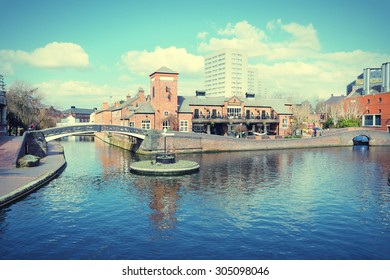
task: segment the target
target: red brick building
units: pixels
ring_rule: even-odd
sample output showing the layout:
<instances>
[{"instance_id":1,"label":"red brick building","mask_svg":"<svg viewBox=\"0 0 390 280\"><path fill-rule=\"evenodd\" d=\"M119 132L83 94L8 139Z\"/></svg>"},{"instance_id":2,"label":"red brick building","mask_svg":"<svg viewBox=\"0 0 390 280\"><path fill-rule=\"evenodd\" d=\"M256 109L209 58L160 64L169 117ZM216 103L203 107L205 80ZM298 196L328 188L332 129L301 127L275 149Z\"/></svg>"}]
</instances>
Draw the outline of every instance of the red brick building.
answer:
<instances>
[{"instance_id":1,"label":"red brick building","mask_svg":"<svg viewBox=\"0 0 390 280\"><path fill-rule=\"evenodd\" d=\"M348 97L344 99L344 108L348 107L351 102L357 102L359 105L359 110L362 116L362 127L370 127L377 128L381 130L390 131L390 92L384 92L382 93L378 93L359 96L359 95Z\"/></svg>"},{"instance_id":2,"label":"red brick building","mask_svg":"<svg viewBox=\"0 0 390 280\"><path fill-rule=\"evenodd\" d=\"M90 115L96 110L94 109L76 108L75 106L71 106L71 108L66 110L62 111L63 118L68 118L66 117L72 116L77 119L78 119L80 123L90 122Z\"/></svg>"},{"instance_id":3,"label":"red brick building","mask_svg":"<svg viewBox=\"0 0 390 280\"><path fill-rule=\"evenodd\" d=\"M371 68L365 68L361 74L353 81L347 85L347 96L344 100L344 109L350 108L352 104L357 104L359 112L362 117L362 127L372 127L377 129L390 131L390 62L384 62L381 67Z\"/></svg>"},{"instance_id":4,"label":"red brick building","mask_svg":"<svg viewBox=\"0 0 390 280\"><path fill-rule=\"evenodd\" d=\"M177 125L173 123L178 119L178 73L171 70L165 67L163 67L155 72L149 75L150 79L150 87L151 91L150 100L152 106L155 110L154 117L154 129L160 130L164 128L172 128L177 131Z\"/></svg>"},{"instance_id":5,"label":"red brick building","mask_svg":"<svg viewBox=\"0 0 390 280\"><path fill-rule=\"evenodd\" d=\"M129 125L137 128L161 130L165 128L187 132L194 131L222 135L234 130L238 126L245 127L245 130L263 133L267 132L279 135L291 135L291 121L292 117L291 106L286 100L272 99L267 100L258 98L253 94L248 93L244 96L222 97L208 97L205 92L197 91L195 96L178 96L178 73L167 68L163 67L150 74L150 95L146 97L143 88L139 90L135 97L128 96L126 101L116 102L116 104L109 107L107 102L103 103L102 109L96 112L94 118L96 123Z\"/></svg>"}]
</instances>

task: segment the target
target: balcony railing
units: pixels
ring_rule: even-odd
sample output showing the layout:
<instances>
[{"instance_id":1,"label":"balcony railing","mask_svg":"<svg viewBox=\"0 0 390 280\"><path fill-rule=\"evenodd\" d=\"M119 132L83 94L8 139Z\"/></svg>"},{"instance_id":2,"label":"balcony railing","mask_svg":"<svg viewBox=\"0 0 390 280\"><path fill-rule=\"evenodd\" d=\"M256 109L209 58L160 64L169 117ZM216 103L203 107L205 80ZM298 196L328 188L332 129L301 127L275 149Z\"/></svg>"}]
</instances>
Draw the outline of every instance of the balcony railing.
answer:
<instances>
[{"instance_id":1,"label":"balcony railing","mask_svg":"<svg viewBox=\"0 0 390 280\"><path fill-rule=\"evenodd\" d=\"M194 114L193 116L193 120L196 121L206 121L219 120L223 123L223 120L230 121L228 120L233 120L254 121L270 121L274 122L279 120L278 116L274 116L273 119L271 116L263 115L245 115L239 114L229 115L231 114L223 115L206 115L200 114L198 115Z\"/></svg>"}]
</instances>

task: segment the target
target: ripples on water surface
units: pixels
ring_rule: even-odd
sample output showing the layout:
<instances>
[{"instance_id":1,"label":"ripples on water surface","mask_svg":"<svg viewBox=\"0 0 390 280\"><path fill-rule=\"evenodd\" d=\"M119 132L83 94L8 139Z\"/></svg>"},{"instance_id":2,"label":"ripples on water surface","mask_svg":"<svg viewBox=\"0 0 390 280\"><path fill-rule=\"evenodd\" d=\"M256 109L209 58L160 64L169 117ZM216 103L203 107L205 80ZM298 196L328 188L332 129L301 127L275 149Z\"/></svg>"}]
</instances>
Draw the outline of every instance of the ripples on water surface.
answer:
<instances>
[{"instance_id":1,"label":"ripples on water surface","mask_svg":"<svg viewBox=\"0 0 390 280\"><path fill-rule=\"evenodd\" d=\"M390 188L387 184L387 176L390 170L389 147L371 147L367 150L344 148L183 155L179 157L198 161L201 166L200 173L178 177L147 177L134 175L128 172L129 164L135 159L129 152L97 142L63 142L68 165L63 174L49 184L16 203L0 210L0 258L7 259L390 259Z\"/></svg>"}]
</instances>

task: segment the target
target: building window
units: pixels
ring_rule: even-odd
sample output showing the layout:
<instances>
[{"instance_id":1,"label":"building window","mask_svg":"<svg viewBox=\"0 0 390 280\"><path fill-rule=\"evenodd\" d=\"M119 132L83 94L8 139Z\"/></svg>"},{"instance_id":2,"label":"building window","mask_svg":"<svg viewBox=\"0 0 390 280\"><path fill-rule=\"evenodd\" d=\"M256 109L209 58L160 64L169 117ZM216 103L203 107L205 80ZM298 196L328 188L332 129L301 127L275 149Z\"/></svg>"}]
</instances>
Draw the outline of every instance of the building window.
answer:
<instances>
[{"instance_id":1,"label":"building window","mask_svg":"<svg viewBox=\"0 0 390 280\"><path fill-rule=\"evenodd\" d=\"M370 104L370 99L367 99L367 104Z\"/></svg>"},{"instance_id":2,"label":"building window","mask_svg":"<svg viewBox=\"0 0 390 280\"><path fill-rule=\"evenodd\" d=\"M168 116L169 114L169 112L168 111L164 111L164 116Z\"/></svg>"},{"instance_id":3,"label":"building window","mask_svg":"<svg viewBox=\"0 0 390 280\"><path fill-rule=\"evenodd\" d=\"M199 114L199 109L195 109L194 112L193 118L196 119L198 119L200 115Z\"/></svg>"},{"instance_id":4,"label":"building window","mask_svg":"<svg viewBox=\"0 0 390 280\"><path fill-rule=\"evenodd\" d=\"M150 120L142 120L141 128L147 130L151 129Z\"/></svg>"},{"instance_id":5,"label":"building window","mask_svg":"<svg viewBox=\"0 0 390 280\"><path fill-rule=\"evenodd\" d=\"M188 121L180 121L180 131L184 132L188 132Z\"/></svg>"},{"instance_id":6,"label":"building window","mask_svg":"<svg viewBox=\"0 0 390 280\"><path fill-rule=\"evenodd\" d=\"M200 124L194 124L193 127L193 132L197 133L201 133L205 132L204 125Z\"/></svg>"},{"instance_id":7,"label":"building window","mask_svg":"<svg viewBox=\"0 0 390 280\"><path fill-rule=\"evenodd\" d=\"M165 120L164 122L163 120L163 129L165 129L169 130L170 128L170 124L169 120Z\"/></svg>"},{"instance_id":8,"label":"building window","mask_svg":"<svg viewBox=\"0 0 390 280\"><path fill-rule=\"evenodd\" d=\"M378 102L381 103L382 103L382 98L380 97Z\"/></svg>"},{"instance_id":9,"label":"building window","mask_svg":"<svg viewBox=\"0 0 390 280\"><path fill-rule=\"evenodd\" d=\"M231 107L227 108L228 117L242 118L241 117L241 107Z\"/></svg>"},{"instance_id":10,"label":"building window","mask_svg":"<svg viewBox=\"0 0 390 280\"><path fill-rule=\"evenodd\" d=\"M283 129L287 129L288 127L288 121L285 117L282 121L282 127Z\"/></svg>"},{"instance_id":11,"label":"building window","mask_svg":"<svg viewBox=\"0 0 390 280\"><path fill-rule=\"evenodd\" d=\"M373 125L380 126L381 124L381 115L375 115L375 124Z\"/></svg>"},{"instance_id":12,"label":"building window","mask_svg":"<svg viewBox=\"0 0 390 280\"><path fill-rule=\"evenodd\" d=\"M381 109L378 109L378 113L381 114Z\"/></svg>"},{"instance_id":13,"label":"building window","mask_svg":"<svg viewBox=\"0 0 390 280\"><path fill-rule=\"evenodd\" d=\"M363 116L363 126L380 126L381 124L381 115L367 115Z\"/></svg>"},{"instance_id":14,"label":"building window","mask_svg":"<svg viewBox=\"0 0 390 280\"><path fill-rule=\"evenodd\" d=\"M129 122L129 126L131 127L135 127L135 123L133 122Z\"/></svg>"}]
</instances>

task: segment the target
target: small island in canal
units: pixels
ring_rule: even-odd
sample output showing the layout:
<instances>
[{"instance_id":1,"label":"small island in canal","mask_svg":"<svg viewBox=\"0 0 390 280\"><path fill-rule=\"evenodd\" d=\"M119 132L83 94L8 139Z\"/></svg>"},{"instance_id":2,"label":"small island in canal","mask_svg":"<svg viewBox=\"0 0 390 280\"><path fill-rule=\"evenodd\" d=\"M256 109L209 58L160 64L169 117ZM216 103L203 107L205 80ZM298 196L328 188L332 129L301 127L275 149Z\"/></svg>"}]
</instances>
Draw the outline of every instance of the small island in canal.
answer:
<instances>
[{"instance_id":1,"label":"small island in canal","mask_svg":"<svg viewBox=\"0 0 390 280\"><path fill-rule=\"evenodd\" d=\"M130 166L130 172L135 174L144 175L149 175L156 176L160 175L165 176L174 176L190 174L194 173L198 171L200 167L198 163L193 161L183 160L176 161L176 153L167 151L166 138L169 136L174 136L174 133L167 133L167 129L164 129L164 132L162 134L164 137L164 153L157 153L154 159L135 162Z\"/></svg>"},{"instance_id":2,"label":"small island in canal","mask_svg":"<svg viewBox=\"0 0 390 280\"><path fill-rule=\"evenodd\" d=\"M130 167L130 172L135 174L142 175L149 175L156 176L160 175L165 176L175 176L180 175L191 174L199 171L200 166L197 162L193 161L185 160L180 160L176 161L176 157L174 153L157 153L155 159L133 162Z\"/></svg>"}]
</instances>

